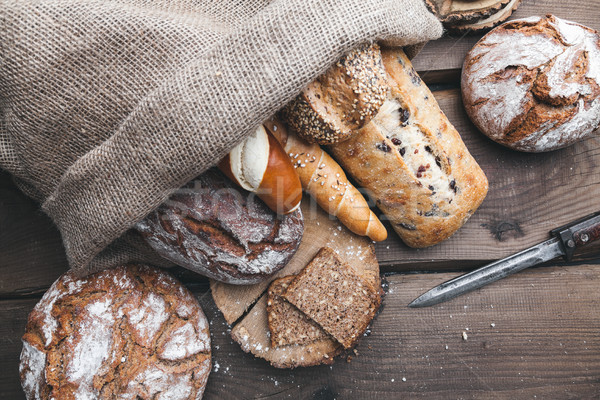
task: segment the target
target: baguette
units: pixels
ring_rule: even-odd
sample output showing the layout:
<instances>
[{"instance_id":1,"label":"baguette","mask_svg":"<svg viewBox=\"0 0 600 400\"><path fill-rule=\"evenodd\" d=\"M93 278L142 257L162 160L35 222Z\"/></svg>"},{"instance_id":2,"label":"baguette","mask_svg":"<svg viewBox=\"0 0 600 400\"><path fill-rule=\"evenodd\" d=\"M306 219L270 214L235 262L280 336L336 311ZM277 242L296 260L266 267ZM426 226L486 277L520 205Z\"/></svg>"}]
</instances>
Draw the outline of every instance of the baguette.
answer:
<instances>
[{"instance_id":1,"label":"baguette","mask_svg":"<svg viewBox=\"0 0 600 400\"><path fill-rule=\"evenodd\" d=\"M220 161L218 165L220 170L242 188L255 193L272 210L279 214L288 214L298 209L302 196L302 188L296 172L280 144L272 135L268 134L261 124L252 135L232 149L229 154Z\"/></svg>"},{"instance_id":2,"label":"baguette","mask_svg":"<svg viewBox=\"0 0 600 400\"><path fill-rule=\"evenodd\" d=\"M488 183L484 173L470 154L457 132L440 109L432 94L417 74L403 51L399 49L382 49L380 55L386 78L381 85L381 92L386 91L387 97L374 116L362 128L358 129L346 140L327 146L327 150L344 169L376 202L402 240L411 247L419 248L434 245L446 239L459 229L479 206L487 193ZM332 102L321 104L325 99L319 99L319 104L312 107L316 113L319 108L334 109L329 113L336 113L335 108L346 109L347 105ZM324 74L331 78L320 78L320 82L330 82L339 75L342 68L338 62ZM378 74L362 76L365 81L380 82ZM324 118L317 115L309 115L302 118Z\"/></svg>"},{"instance_id":3,"label":"baguette","mask_svg":"<svg viewBox=\"0 0 600 400\"><path fill-rule=\"evenodd\" d=\"M294 164L304 190L315 199L321 208L331 215L335 216L351 231L362 236L366 236L375 241L384 241L387 237L387 231L377 217L370 209L362 194L350 183L341 167L317 144L309 144L286 130L283 124L275 119L264 122L264 126L279 140L282 146Z\"/></svg>"}]
</instances>

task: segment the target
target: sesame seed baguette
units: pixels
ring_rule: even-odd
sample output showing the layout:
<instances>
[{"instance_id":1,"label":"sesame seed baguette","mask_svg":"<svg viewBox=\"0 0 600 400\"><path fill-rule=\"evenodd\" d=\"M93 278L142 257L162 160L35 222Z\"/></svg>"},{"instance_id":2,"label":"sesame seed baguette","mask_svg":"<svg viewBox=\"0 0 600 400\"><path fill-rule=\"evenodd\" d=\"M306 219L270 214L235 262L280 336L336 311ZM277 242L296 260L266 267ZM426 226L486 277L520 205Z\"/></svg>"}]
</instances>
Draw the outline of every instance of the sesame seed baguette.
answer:
<instances>
[{"instance_id":1,"label":"sesame seed baguette","mask_svg":"<svg viewBox=\"0 0 600 400\"><path fill-rule=\"evenodd\" d=\"M279 121L273 119L263 123L266 128L281 144L290 158L298 174L303 189L316 200L317 204L329 214L337 217L350 231L362 236L366 236L375 241L384 241L387 237L387 231L377 217L370 209L364 197L348 180L342 168L317 144L309 144L287 130L283 124Z\"/></svg>"}]
</instances>

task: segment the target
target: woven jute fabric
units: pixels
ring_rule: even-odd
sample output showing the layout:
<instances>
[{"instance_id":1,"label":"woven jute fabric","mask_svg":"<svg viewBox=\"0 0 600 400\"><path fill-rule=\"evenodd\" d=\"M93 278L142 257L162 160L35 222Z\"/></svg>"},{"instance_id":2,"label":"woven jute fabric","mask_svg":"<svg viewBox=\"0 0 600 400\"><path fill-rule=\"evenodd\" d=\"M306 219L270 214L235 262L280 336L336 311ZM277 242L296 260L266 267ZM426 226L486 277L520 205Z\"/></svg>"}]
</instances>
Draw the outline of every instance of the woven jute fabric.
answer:
<instances>
[{"instance_id":1,"label":"woven jute fabric","mask_svg":"<svg viewBox=\"0 0 600 400\"><path fill-rule=\"evenodd\" d=\"M176 190L212 165L346 52L362 43L379 40L399 46L418 44L441 36L441 25L419 0L0 0L0 167L10 172L24 192L36 199L60 229L71 268L81 275L130 261L167 265L129 229Z\"/></svg>"}]
</instances>

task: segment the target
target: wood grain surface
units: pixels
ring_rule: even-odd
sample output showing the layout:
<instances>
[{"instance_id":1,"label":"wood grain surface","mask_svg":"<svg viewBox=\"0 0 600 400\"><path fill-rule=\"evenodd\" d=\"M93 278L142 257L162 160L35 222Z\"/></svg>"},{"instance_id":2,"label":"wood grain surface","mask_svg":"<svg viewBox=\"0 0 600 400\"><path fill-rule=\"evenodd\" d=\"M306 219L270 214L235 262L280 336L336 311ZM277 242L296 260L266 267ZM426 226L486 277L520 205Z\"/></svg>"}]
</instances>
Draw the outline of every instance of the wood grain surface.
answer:
<instances>
[{"instance_id":1,"label":"wood grain surface","mask_svg":"<svg viewBox=\"0 0 600 400\"><path fill-rule=\"evenodd\" d=\"M600 393L600 290L600 265L583 265L568 267L537 268L510 277L471 294L431 308L409 309L406 304L427 289L455 276L449 273L430 274L387 275L387 293L381 313L377 316L368 336L362 339L355 353L339 357L332 366L279 370L243 351L229 336L229 327L214 304L206 285L193 288L210 322L214 365L205 394L206 399L270 398L277 399L387 399L410 398L445 399L471 398L518 399L527 398L550 399L593 399ZM0 301L0 365L4 372L0 377L2 399L23 399L16 366L21 348L19 338L24 329L26 316L36 299Z\"/></svg>"},{"instance_id":2,"label":"wood grain surface","mask_svg":"<svg viewBox=\"0 0 600 400\"><path fill-rule=\"evenodd\" d=\"M378 399L418 398L437 399L522 399L600 399L600 242L580 252L575 265L566 266L558 259L550 266L524 271L473 293L431 308L410 309L405 306L421 293L456 275L443 270L465 271L547 239L549 230L580 216L600 210L600 138L591 138L570 147L546 154L516 153L486 139L469 121L463 109L458 88L463 57L481 35L443 38L429 43L412 62L427 83L438 83L434 95L489 178L490 192L481 207L460 231L447 241L430 249L408 249L389 228L390 239L374 246L382 271L395 272L387 277L388 289L384 304L367 337L362 338L355 352L338 359L334 365L281 371L243 351L230 337L231 329L212 300L207 279L180 268L173 271L197 295L210 321L214 367L205 393L207 399L269 398L276 399ZM18 361L27 315L51 283L68 268L58 231L37 205L18 190L5 172L0 171L0 356L0 399L24 399L18 376ZM600 29L600 0L573 2L553 0L525 0L511 19L550 13Z\"/></svg>"}]
</instances>

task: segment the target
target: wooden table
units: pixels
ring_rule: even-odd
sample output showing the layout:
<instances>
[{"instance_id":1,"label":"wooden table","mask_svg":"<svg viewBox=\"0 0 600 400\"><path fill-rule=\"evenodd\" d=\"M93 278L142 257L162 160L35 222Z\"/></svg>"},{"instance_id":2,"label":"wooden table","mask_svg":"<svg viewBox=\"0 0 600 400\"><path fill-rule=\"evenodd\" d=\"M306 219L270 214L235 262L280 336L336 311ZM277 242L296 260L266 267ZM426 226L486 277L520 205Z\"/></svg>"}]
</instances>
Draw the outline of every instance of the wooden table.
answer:
<instances>
[{"instance_id":1,"label":"wooden table","mask_svg":"<svg viewBox=\"0 0 600 400\"><path fill-rule=\"evenodd\" d=\"M405 306L417 295L463 271L507 255L546 239L549 230L584 214L600 210L600 139L592 138L557 152L535 155L512 152L484 138L469 121L460 103L459 73L464 56L480 36L444 38L428 44L413 62L431 88L440 104L489 178L491 190L480 209L458 233L442 244L426 250L412 250L403 245L395 234L376 248L388 291L382 309L367 337L363 338L352 357L338 359L334 365L293 370L278 370L244 352L229 337L230 330L211 299L206 279L179 270L178 275L197 296L210 321L214 367L204 397L208 399L248 398L375 399L418 398L600 398L600 245L587 249L570 266L561 262L525 271L483 289L441 305L423 309L410 309ZM6 173L0 172L0 371L0 391L2 399L24 399L18 376L18 359L27 315L51 283L68 268L58 231L33 202L18 191ZM600 29L600 0L564 3L557 0L525 0L513 17L550 13Z\"/></svg>"}]
</instances>

